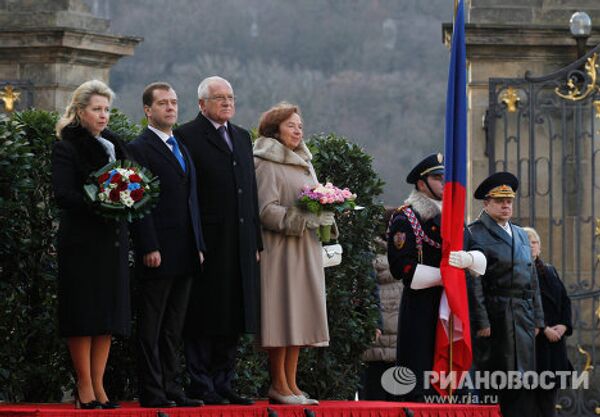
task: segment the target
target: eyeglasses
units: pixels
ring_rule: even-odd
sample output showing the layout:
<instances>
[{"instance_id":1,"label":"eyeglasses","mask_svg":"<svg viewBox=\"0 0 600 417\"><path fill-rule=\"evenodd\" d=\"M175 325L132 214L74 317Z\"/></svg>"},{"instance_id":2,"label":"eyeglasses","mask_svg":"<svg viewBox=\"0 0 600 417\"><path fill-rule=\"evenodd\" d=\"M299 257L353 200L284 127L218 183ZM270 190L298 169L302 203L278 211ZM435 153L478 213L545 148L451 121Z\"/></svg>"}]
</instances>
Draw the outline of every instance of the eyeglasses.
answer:
<instances>
[{"instance_id":1,"label":"eyeglasses","mask_svg":"<svg viewBox=\"0 0 600 417\"><path fill-rule=\"evenodd\" d=\"M218 102L221 103L228 101L234 102L235 100L235 96L231 95L218 95L214 96L205 98L208 100L213 100Z\"/></svg>"}]
</instances>

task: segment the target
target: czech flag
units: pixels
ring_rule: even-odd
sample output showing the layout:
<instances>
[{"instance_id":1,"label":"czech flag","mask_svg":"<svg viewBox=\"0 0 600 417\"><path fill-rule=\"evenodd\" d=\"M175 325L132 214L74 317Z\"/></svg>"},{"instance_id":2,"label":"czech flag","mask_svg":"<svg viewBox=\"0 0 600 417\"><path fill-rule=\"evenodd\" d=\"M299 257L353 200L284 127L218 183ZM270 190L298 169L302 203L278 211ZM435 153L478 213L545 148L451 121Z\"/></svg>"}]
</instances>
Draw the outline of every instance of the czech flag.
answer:
<instances>
[{"instance_id":1,"label":"czech flag","mask_svg":"<svg viewBox=\"0 0 600 417\"><path fill-rule=\"evenodd\" d=\"M463 250L465 201L466 193L467 124L466 69L466 51L464 27L464 1L460 0L454 21L447 92L445 139L445 184L443 196L442 221L442 255L441 272L444 290L440 304L440 315L436 330L436 341L433 370L447 377L450 371L456 371L459 379L463 371L469 371L472 359L472 352L466 279L464 270L449 266L448 259L450 251ZM450 358L450 334L452 334L452 358ZM448 393L436 385L437 390L442 394ZM450 323L454 324L451 332Z\"/></svg>"}]
</instances>

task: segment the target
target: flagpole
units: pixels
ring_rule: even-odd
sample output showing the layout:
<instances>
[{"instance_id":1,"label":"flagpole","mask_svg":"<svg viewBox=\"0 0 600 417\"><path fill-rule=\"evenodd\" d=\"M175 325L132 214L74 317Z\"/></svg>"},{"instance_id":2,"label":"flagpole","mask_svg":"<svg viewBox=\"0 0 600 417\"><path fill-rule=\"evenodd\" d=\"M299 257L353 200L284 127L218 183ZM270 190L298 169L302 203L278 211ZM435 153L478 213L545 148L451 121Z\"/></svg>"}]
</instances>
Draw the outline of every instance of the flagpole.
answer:
<instances>
[{"instance_id":1,"label":"flagpole","mask_svg":"<svg viewBox=\"0 0 600 417\"><path fill-rule=\"evenodd\" d=\"M454 382L452 377L453 359L453 341L454 325L453 327L454 316L452 312L450 312L449 317L449 362L450 382L451 380L449 391L449 402L452 403L453 388Z\"/></svg>"},{"instance_id":2,"label":"flagpole","mask_svg":"<svg viewBox=\"0 0 600 417\"><path fill-rule=\"evenodd\" d=\"M450 374L450 382L451 380L449 391L449 402L452 403L453 387L454 389L452 377L453 363L453 342L454 324L453 326L454 319L454 315L450 309L449 318L449 367L448 367ZM456 24L456 18L459 4L459 0L454 0L453 28L453 32Z\"/></svg>"}]
</instances>

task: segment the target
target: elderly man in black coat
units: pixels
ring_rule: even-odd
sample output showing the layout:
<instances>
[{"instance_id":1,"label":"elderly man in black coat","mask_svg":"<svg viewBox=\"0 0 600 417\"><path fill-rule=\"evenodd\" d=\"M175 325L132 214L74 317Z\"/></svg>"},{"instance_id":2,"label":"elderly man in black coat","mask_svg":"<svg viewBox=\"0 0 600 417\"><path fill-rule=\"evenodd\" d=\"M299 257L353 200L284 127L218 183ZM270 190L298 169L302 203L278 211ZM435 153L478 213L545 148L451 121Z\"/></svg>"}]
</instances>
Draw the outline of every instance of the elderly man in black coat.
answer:
<instances>
[{"instance_id":1,"label":"elderly man in black coat","mask_svg":"<svg viewBox=\"0 0 600 417\"><path fill-rule=\"evenodd\" d=\"M148 120L148 127L128 147L136 160L160 179L160 197L157 205L151 212L133 226L139 294L138 333L138 362L140 373L140 405L146 407L200 406L203 402L186 397L176 379L179 373L179 357L178 353L192 282L197 280L205 249L200 222L195 170L188 152L171 130L177 119L177 97L175 92L167 83L153 83L145 88L143 96L144 111Z\"/></svg>"},{"instance_id":2,"label":"elderly man in black coat","mask_svg":"<svg viewBox=\"0 0 600 417\"><path fill-rule=\"evenodd\" d=\"M523 229L511 223L513 201L518 187L518 179L508 172L500 172L492 175L483 181L475 191L474 198L484 200L484 208L479 218L468 226L472 239L482 248L487 259L487 269L481 280L474 281L471 287L474 302L472 314L477 337L474 352L474 361L479 370L492 371L535 371L535 338L540 328L544 328L544 317L537 275L533 261L528 237ZM502 414L507 417L530 416L535 415L535 397L533 391L522 389L505 389L498 392Z\"/></svg>"},{"instance_id":3,"label":"elderly man in black coat","mask_svg":"<svg viewBox=\"0 0 600 417\"><path fill-rule=\"evenodd\" d=\"M201 279L195 282L192 291L193 302L189 306L184 333L185 352L191 383L189 394L209 404L253 404L251 400L240 396L232 390L231 384L234 374L235 357L240 334L257 332L259 313L259 252L262 248L255 173L250 135L246 130L229 122L235 113L235 99L232 88L228 81L220 77L209 77L200 83L198 90L200 112L195 119L179 127L175 133L189 149L196 168L198 194L203 203L200 209L207 251Z\"/></svg>"}]
</instances>

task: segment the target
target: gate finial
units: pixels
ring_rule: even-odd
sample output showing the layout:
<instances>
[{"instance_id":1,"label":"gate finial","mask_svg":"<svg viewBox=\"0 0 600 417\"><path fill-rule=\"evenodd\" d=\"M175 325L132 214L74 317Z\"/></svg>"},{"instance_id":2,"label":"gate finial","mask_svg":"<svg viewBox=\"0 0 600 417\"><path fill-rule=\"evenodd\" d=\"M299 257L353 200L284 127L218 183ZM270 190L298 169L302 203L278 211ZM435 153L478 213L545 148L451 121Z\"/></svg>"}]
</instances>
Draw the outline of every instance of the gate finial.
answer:
<instances>
[{"instance_id":1,"label":"gate finial","mask_svg":"<svg viewBox=\"0 0 600 417\"><path fill-rule=\"evenodd\" d=\"M0 91L0 100L4 101L4 106L7 112L13 112L15 103L20 100L21 93L14 90L13 85L6 85L2 91Z\"/></svg>"},{"instance_id":2,"label":"gate finial","mask_svg":"<svg viewBox=\"0 0 600 417\"><path fill-rule=\"evenodd\" d=\"M508 112L512 113L516 112L521 99L520 98L517 89L511 86L509 86L500 96L501 101L506 105Z\"/></svg>"}]
</instances>

